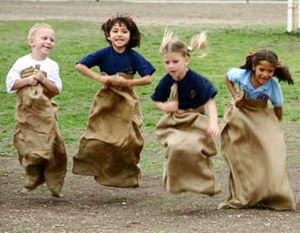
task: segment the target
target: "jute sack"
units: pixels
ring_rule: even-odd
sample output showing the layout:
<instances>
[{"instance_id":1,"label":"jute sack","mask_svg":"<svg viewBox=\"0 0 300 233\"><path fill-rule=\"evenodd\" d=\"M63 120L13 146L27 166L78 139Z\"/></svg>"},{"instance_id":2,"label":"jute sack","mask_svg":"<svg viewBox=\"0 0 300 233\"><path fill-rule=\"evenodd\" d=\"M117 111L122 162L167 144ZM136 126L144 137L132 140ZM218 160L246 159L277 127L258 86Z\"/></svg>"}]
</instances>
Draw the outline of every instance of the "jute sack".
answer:
<instances>
[{"instance_id":1,"label":"jute sack","mask_svg":"<svg viewBox=\"0 0 300 233\"><path fill-rule=\"evenodd\" d=\"M280 124L273 111L267 107L267 103L263 101L256 101L245 99L242 107L238 108L233 104L229 106L224 116L221 134L221 150L230 168L229 185L229 196L225 202L221 203L220 208L244 208L254 206L261 203L275 210L283 210L294 209L295 205L293 195L286 170L286 149L284 137Z\"/></svg>"},{"instance_id":2,"label":"jute sack","mask_svg":"<svg viewBox=\"0 0 300 233\"><path fill-rule=\"evenodd\" d=\"M156 127L156 135L161 144L164 146L166 153L166 161L164 171L164 184L168 192L173 193L178 193L188 191L193 192L197 192L209 195L213 195L221 192L218 181L214 174L213 170L212 157L216 155L217 153L215 142L207 136L207 130L209 121L208 116L204 114L204 108L202 107L196 109L192 109L185 111L179 111L165 114L158 123ZM175 83L172 87L170 99L177 100L177 86Z\"/></svg>"},{"instance_id":3,"label":"jute sack","mask_svg":"<svg viewBox=\"0 0 300 233\"><path fill-rule=\"evenodd\" d=\"M25 171L25 188L32 189L45 182L50 190L54 193L58 194L60 192L63 185L66 172L67 160L66 152L64 143L59 131L57 120L57 105L49 96L41 84L34 86L27 86L19 90L17 94L16 115L15 113L16 123L13 137L14 145L18 152L19 160ZM25 78L32 74L35 69L39 69L39 67L29 67L21 72L21 78Z\"/></svg>"},{"instance_id":4,"label":"jute sack","mask_svg":"<svg viewBox=\"0 0 300 233\"><path fill-rule=\"evenodd\" d=\"M138 98L132 89L128 87L117 88L111 86L100 89L96 94L93 101L86 129L80 141L79 152L74 156L73 173L81 175L94 176L96 181L102 185L117 187L135 187L139 186L139 180L141 176L141 171L138 165L144 141L141 132L141 127L142 123ZM125 76L127 79L132 77Z\"/></svg>"}]
</instances>

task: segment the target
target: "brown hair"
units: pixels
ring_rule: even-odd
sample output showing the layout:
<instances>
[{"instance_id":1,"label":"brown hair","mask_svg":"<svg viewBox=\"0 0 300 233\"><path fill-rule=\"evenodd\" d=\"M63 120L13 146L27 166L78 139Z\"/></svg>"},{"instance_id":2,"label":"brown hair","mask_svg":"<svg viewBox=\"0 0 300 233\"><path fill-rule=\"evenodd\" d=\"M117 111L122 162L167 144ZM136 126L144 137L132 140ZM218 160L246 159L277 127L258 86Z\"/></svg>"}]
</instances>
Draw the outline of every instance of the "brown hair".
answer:
<instances>
[{"instance_id":1,"label":"brown hair","mask_svg":"<svg viewBox=\"0 0 300 233\"><path fill-rule=\"evenodd\" d=\"M104 33L107 41L108 42L111 44L111 41L109 40L108 39L110 32L113 26L118 23L119 25L124 24L130 32L130 38L128 43L127 48L130 48L139 47L141 38L141 34L136 24L131 17L127 16L118 15L118 16L109 19L104 23L102 24L101 29Z\"/></svg>"},{"instance_id":2,"label":"brown hair","mask_svg":"<svg viewBox=\"0 0 300 233\"><path fill-rule=\"evenodd\" d=\"M254 53L250 53L246 58L245 64L244 64L239 68L247 69L251 69L251 70L258 65L260 61L267 61L274 66L275 69L274 74L278 79L280 81L285 81L289 83L287 84L294 84L294 82L287 66L284 65L280 62L276 53L268 49L263 49Z\"/></svg>"}]
</instances>

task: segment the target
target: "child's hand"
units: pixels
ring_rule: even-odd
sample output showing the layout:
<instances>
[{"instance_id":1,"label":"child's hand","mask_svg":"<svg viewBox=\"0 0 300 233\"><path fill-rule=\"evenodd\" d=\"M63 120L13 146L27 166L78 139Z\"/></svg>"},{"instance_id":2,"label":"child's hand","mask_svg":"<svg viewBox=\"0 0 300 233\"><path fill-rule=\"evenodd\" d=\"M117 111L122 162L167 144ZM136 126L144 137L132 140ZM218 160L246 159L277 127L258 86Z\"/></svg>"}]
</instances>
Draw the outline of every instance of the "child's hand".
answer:
<instances>
[{"instance_id":1,"label":"child's hand","mask_svg":"<svg viewBox=\"0 0 300 233\"><path fill-rule=\"evenodd\" d=\"M39 70L35 69L33 72L33 75L32 76L39 82L43 84L44 82L45 84L46 79L47 79L43 72Z\"/></svg>"},{"instance_id":2,"label":"child's hand","mask_svg":"<svg viewBox=\"0 0 300 233\"><path fill-rule=\"evenodd\" d=\"M38 80L33 76L30 76L26 78L27 82L27 85L32 86L36 86L38 84Z\"/></svg>"},{"instance_id":3,"label":"child's hand","mask_svg":"<svg viewBox=\"0 0 300 233\"><path fill-rule=\"evenodd\" d=\"M101 84L102 82L103 86L103 89L107 89L110 84L111 84L111 80L113 77L112 76L104 75L102 78Z\"/></svg>"},{"instance_id":4,"label":"child's hand","mask_svg":"<svg viewBox=\"0 0 300 233\"><path fill-rule=\"evenodd\" d=\"M210 122L209 125L207 132L207 133L210 137L214 139L215 138L216 138L219 132L219 129L218 124L214 123L215 122Z\"/></svg>"},{"instance_id":5,"label":"child's hand","mask_svg":"<svg viewBox=\"0 0 300 233\"><path fill-rule=\"evenodd\" d=\"M113 86L126 87L130 87L129 82L128 80L119 75L115 75L114 77L110 79L110 81Z\"/></svg>"},{"instance_id":6,"label":"child's hand","mask_svg":"<svg viewBox=\"0 0 300 233\"><path fill-rule=\"evenodd\" d=\"M243 103L243 101L245 93L243 92L239 92L234 96L234 100L235 106L239 108L242 107Z\"/></svg>"}]
</instances>

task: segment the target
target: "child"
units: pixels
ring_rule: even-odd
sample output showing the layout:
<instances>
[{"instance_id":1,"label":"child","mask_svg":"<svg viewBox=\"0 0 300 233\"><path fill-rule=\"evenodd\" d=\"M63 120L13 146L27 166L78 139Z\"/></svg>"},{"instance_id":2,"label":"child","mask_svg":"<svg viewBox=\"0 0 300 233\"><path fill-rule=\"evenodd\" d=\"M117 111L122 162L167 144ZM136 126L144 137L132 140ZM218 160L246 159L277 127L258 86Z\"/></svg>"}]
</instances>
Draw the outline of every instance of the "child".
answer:
<instances>
[{"instance_id":1,"label":"child","mask_svg":"<svg viewBox=\"0 0 300 233\"><path fill-rule=\"evenodd\" d=\"M7 90L10 94L16 92L17 96L16 113L16 122L15 131L13 137L15 146L18 152L19 160L25 171L24 188L21 192L27 192L33 190L39 185L45 182L54 197L60 197L63 184L66 172L67 158L64 143L59 131L57 120L57 106L52 97L59 94L62 88L62 83L59 74L59 67L57 63L48 57L54 47L55 42L54 31L50 25L42 23L43 24L36 24L29 30L28 37L28 43L31 48L31 53L18 59L11 68L8 73L6 81Z\"/></svg>"},{"instance_id":2,"label":"child","mask_svg":"<svg viewBox=\"0 0 300 233\"><path fill-rule=\"evenodd\" d=\"M245 64L238 68L233 68L228 71L225 79L228 88L234 100L224 115L224 123L221 133L221 148L230 168L229 185L229 191L230 195L226 201L220 204L219 208L243 208L252 207L257 205L264 206L277 210L285 210L294 209L294 200L286 170L286 150L283 132L280 128L280 122L282 118L282 111L283 99L281 89L277 79L280 81L285 81L289 84L294 84L289 70L278 59L277 55L273 51L268 50L260 50L247 56ZM268 100L270 100L273 106L272 110L268 108ZM234 84L240 85L241 91L237 91Z\"/></svg>"},{"instance_id":3,"label":"child","mask_svg":"<svg viewBox=\"0 0 300 233\"><path fill-rule=\"evenodd\" d=\"M78 153L74 157L73 173L77 174L94 176L96 181L102 185L118 187L138 187L141 174L140 168L137 166L143 146L143 139L140 129L142 124L139 106L139 101L133 90L133 86L147 85L151 83L151 76L155 70L153 66L142 56L131 48L139 47L141 36L140 31L135 23L130 17L122 16L118 16L108 20L101 27L110 46L91 53L77 63L76 68L82 74L104 85L96 94L92 105L86 130L81 139ZM98 65L101 75L90 68ZM138 79L132 79L137 71L141 78Z\"/></svg>"},{"instance_id":4,"label":"child","mask_svg":"<svg viewBox=\"0 0 300 233\"><path fill-rule=\"evenodd\" d=\"M173 36L171 32L166 31L163 38L160 49L167 73L160 81L151 98L159 109L166 113L159 122L156 127L156 134L160 142L166 149L166 158L167 162L164 173L164 183L168 192L174 193L178 193L187 191L198 192L209 195L214 195L221 191L218 183L212 169L212 164L211 157L217 154L216 146L213 139L218 135L218 128L217 111L214 99L217 92L211 82L201 75L192 70L188 67L190 54L199 49L205 49L207 44L206 33L201 33L194 36L191 41L191 46L188 46ZM206 107L210 116L206 116Z\"/></svg>"}]
</instances>

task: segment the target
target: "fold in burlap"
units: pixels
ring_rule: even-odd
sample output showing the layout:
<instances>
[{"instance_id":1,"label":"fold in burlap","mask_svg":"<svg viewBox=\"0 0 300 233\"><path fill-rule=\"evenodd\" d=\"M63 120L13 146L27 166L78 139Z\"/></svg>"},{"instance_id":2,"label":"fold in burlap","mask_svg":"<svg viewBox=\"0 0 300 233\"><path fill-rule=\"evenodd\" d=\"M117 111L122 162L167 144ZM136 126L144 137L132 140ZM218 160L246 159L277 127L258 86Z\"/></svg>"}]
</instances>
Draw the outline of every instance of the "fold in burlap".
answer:
<instances>
[{"instance_id":1,"label":"fold in burlap","mask_svg":"<svg viewBox=\"0 0 300 233\"><path fill-rule=\"evenodd\" d=\"M67 158L64 143L60 134L56 117L57 109L56 103L49 98L44 92L44 87L40 84L33 86L27 86L21 89L17 93L16 118L16 123L14 135L14 145L17 149L20 163L25 168L25 187L28 189L33 189L45 182L52 193L57 194L61 191L63 185L66 172ZM21 77L25 78L31 75L35 69L39 69L39 67L30 67L22 71Z\"/></svg>"},{"instance_id":2,"label":"fold in burlap","mask_svg":"<svg viewBox=\"0 0 300 233\"><path fill-rule=\"evenodd\" d=\"M204 114L204 108L200 107L199 109L168 113L162 117L156 127L156 134L161 144L166 148L166 161L164 171L164 184L168 192L173 193L178 193L187 191L203 193L203 194L212 195L219 193L221 191L217 180L214 174L211 157L217 154L216 146L213 140L207 136L207 131L209 120L208 116ZM177 84L173 84L170 98L173 100L177 100Z\"/></svg>"},{"instance_id":3,"label":"fold in burlap","mask_svg":"<svg viewBox=\"0 0 300 233\"><path fill-rule=\"evenodd\" d=\"M229 185L229 196L227 200L218 207L223 208L244 208L254 206L258 204L263 204L275 210L283 210L294 209L294 200L288 177L286 171L286 150L283 132L280 127L280 124L273 111L267 108L267 104L260 101L255 105L255 101L246 100L241 108L237 108L234 104L229 107L224 116L223 124L221 132L221 146L222 152L230 168Z\"/></svg>"},{"instance_id":4,"label":"fold in burlap","mask_svg":"<svg viewBox=\"0 0 300 233\"><path fill-rule=\"evenodd\" d=\"M98 91L94 98L86 130L81 139L78 153L74 156L73 173L83 175L94 176L96 181L102 185L118 187L138 187L141 171L137 164L138 164L143 146L143 138L140 131L141 123L142 125L138 99L134 92L131 88L116 88L109 86Z\"/></svg>"}]
</instances>

